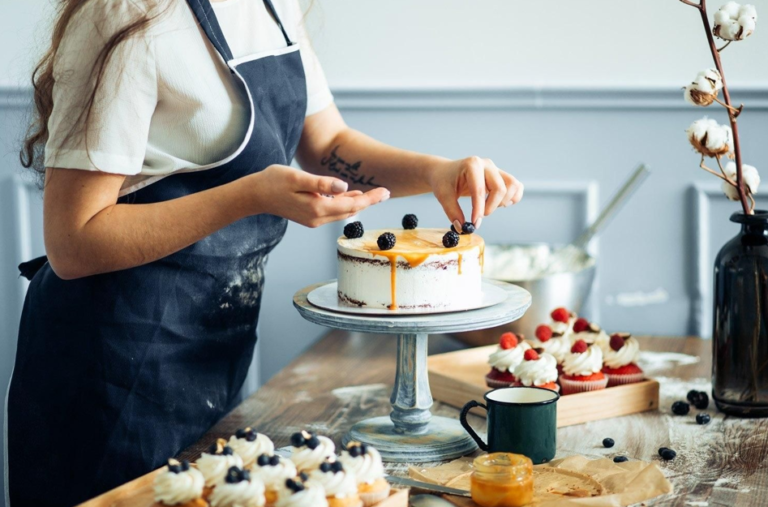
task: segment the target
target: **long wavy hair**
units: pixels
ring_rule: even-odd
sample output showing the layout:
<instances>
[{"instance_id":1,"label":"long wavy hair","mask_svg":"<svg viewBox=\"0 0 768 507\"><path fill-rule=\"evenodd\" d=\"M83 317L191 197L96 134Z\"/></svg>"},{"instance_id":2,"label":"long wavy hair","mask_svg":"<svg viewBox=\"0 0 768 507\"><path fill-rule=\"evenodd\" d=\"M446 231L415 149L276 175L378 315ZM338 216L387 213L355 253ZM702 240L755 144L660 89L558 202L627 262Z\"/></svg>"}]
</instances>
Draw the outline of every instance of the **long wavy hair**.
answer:
<instances>
[{"instance_id":1,"label":"long wavy hair","mask_svg":"<svg viewBox=\"0 0 768 507\"><path fill-rule=\"evenodd\" d=\"M59 0L56 12L50 47L46 51L32 73L33 97L33 116L19 154L22 166L38 171L41 181L45 173L44 160L44 147L49 135L48 122L54 106L53 99L53 90L55 82L53 70L58 51L68 26L73 17L89 0ZM164 11L158 7L163 0L143 0L147 7L144 13L129 21L108 39L98 54L91 71L90 82L94 84L89 90L82 111L73 125L84 125L86 133L96 95L103 79L104 73L114 54L116 48L126 41L144 32L153 20ZM67 136L74 135L74 128ZM85 140L87 152L87 134Z\"/></svg>"}]
</instances>

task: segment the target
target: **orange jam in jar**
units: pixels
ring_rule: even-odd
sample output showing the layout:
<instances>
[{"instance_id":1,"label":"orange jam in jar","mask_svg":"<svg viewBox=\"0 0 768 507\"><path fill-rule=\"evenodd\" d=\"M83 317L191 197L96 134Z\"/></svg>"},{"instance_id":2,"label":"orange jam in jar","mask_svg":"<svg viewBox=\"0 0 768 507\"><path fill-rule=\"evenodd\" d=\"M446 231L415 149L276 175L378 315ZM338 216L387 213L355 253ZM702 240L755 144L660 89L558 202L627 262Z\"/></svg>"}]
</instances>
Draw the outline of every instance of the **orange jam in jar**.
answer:
<instances>
[{"instance_id":1,"label":"orange jam in jar","mask_svg":"<svg viewBox=\"0 0 768 507\"><path fill-rule=\"evenodd\" d=\"M499 452L477 457L473 462L474 471L471 476L471 496L475 503L482 507L520 507L530 504L533 500L533 465L531 460L523 455Z\"/></svg>"}]
</instances>

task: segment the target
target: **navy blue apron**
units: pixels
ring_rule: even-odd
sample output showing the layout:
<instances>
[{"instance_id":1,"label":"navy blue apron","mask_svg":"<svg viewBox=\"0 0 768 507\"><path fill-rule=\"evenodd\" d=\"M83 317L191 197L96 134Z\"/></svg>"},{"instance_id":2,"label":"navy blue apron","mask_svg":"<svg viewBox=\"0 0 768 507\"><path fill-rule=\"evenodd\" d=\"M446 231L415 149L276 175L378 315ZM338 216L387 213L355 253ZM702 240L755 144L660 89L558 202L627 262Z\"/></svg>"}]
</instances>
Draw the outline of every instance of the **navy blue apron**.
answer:
<instances>
[{"instance_id":1,"label":"navy blue apron","mask_svg":"<svg viewBox=\"0 0 768 507\"><path fill-rule=\"evenodd\" d=\"M26 264L21 270L35 272L26 297L20 327L17 356L8 399L8 451L11 506L71 506L153 470L194 442L235 406L253 355L267 253L282 239L288 222L280 217L264 214L243 219L172 255L140 267L67 281L58 278L48 263ZM127 204L153 203L177 198L222 185L277 164L289 164L294 157L303 126L307 102L305 77L298 46L289 39L270 0L263 1L286 40L286 48L234 60L208 0L187 0L206 35L231 70L251 104L250 127L236 154L199 171L173 174L120 199Z\"/></svg>"}]
</instances>

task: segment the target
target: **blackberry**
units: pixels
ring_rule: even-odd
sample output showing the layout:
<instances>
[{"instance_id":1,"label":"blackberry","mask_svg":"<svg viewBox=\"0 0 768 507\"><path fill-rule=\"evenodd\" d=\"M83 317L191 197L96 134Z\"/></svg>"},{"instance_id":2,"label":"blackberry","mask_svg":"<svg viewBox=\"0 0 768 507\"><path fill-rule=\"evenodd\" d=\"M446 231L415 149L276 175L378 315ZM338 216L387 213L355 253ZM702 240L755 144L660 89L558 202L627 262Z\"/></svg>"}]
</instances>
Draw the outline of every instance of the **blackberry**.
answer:
<instances>
[{"instance_id":1,"label":"blackberry","mask_svg":"<svg viewBox=\"0 0 768 507\"><path fill-rule=\"evenodd\" d=\"M613 458L614 463L627 462L628 460L629 459L625 456L617 456Z\"/></svg>"},{"instance_id":2,"label":"blackberry","mask_svg":"<svg viewBox=\"0 0 768 507\"><path fill-rule=\"evenodd\" d=\"M456 232L450 231L443 236L442 241L443 245L447 248L451 248L456 247L459 243L459 236Z\"/></svg>"},{"instance_id":3,"label":"blackberry","mask_svg":"<svg viewBox=\"0 0 768 507\"><path fill-rule=\"evenodd\" d=\"M702 425L708 424L711 420L711 418L709 414L703 412L696 415L696 420L697 424Z\"/></svg>"},{"instance_id":4,"label":"blackberry","mask_svg":"<svg viewBox=\"0 0 768 507\"><path fill-rule=\"evenodd\" d=\"M677 401L673 403L671 408L673 413L676 415L683 416L688 414L690 410L690 406L688 403L681 401Z\"/></svg>"},{"instance_id":5,"label":"blackberry","mask_svg":"<svg viewBox=\"0 0 768 507\"><path fill-rule=\"evenodd\" d=\"M402 225L404 229L409 230L416 229L418 225L418 219L416 215L412 214L406 214L402 220Z\"/></svg>"},{"instance_id":6,"label":"blackberry","mask_svg":"<svg viewBox=\"0 0 768 507\"><path fill-rule=\"evenodd\" d=\"M354 239L362 237L364 233L364 229L362 224L359 220L345 225L344 230L344 236L350 239Z\"/></svg>"},{"instance_id":7,"label":"blackberry","mask_svg":"<svg viewBox=\"0 0 768 507\"><path fill-rule=\"evenodd\" d=\"M672 460L676 457L676 453L674 450L666 448L662 448L660 451L660 455L663 459L667 461Z\"/></svg>"},{"instance_id":8,"label":"blackberry","mask_svg":"<svg viewBox=\"0 0 768 507\"><path fill-rule=\"evenodd\" d=\"M471 222L465 222L462 226L462 233L465 234L473 234L475 231L475 227L473 223Z\"/></svg>"},{"instance_id":9,"label":"blackberry","mask_svg":"<svg viewBox=\"0 0 768 507\"><path fill-rule=\"evenodd\" d=\"M605 438L602 442L603 446L606 448L612 448L615 444L614 440L610 438Z\"/></svg>"},{"instance_id":10,"label":"blackberry","mask_svg":"<svg viewBox=\"0 0 768 507\"><path fill-rule=\"evenodd\" d=\"M390 232L385 232L378 237L377 242L378 246L380 250L389 250L393 248L396 243L396 239L395 235Z\"/></svg>"}]
</instances>

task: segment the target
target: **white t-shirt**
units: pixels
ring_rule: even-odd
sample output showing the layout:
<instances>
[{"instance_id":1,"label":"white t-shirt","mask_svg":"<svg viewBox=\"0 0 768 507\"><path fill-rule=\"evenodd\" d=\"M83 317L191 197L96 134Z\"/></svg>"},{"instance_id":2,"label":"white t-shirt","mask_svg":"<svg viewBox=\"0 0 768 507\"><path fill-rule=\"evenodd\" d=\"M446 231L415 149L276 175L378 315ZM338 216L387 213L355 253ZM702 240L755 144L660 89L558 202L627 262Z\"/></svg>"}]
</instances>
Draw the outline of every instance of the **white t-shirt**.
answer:
<instances>
[{"instance_id":1,"label":"white t-shirt","mask_svg":"<svg viewBox=\"0 0 768 507\"><path fill-rule=\"evenodd\" d=\"M90 0L70 21L54 63L53 111L48 122L49 137L45 150L45 166L98 171L128 175L119 195L125 195L177 171L192 171L224 159L238 149L248 128L250 110L247 96L240 83L210 43L185 0L167 0L168 7L150 26L147 31L122 43L109 61L96 96L86 136L84 129L83 105L95 83L90 69L106 41L121 28L146 12L145 0ZM281 31L261 0L228 0L211 3L235 59L285 47L286 43ZM306 116L321 111L331 104L333 99L321 67L312 49L302 22L303 14L296 0L272 0L290 39L299 44L307 82L308 105Z\"/></svg>"}]
</instances>

